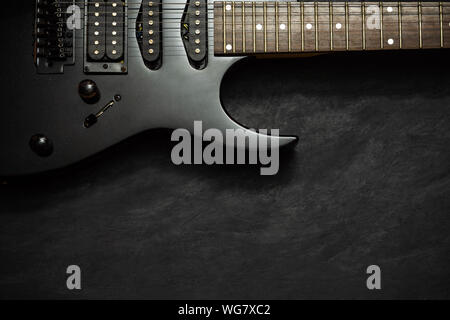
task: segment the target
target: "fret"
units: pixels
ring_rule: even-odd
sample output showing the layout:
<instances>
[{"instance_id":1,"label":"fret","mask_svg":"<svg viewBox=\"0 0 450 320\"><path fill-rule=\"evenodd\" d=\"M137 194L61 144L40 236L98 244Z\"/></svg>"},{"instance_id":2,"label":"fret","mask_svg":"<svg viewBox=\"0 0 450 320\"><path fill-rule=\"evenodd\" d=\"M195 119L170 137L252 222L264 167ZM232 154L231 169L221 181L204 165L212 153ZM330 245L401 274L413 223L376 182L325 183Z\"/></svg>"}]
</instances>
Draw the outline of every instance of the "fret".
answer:
<instances>
[{"instance_id":1,"label":"fret","mask_svg":"<svg viewBox=\"0 0 450 320\"><path fill-rule=\"evenodd\" d=\"M304 15L305 17L304 8L304 3L302 0L301 5L301 51L303 52L305 49L305 35L304 28L305 30L304 23Z\"/></svg>"},{"instance_id":2,"label":"fret","mask_svg":"<svg viewBox=\"0 0 450 320\"><path fill-rule=\"evenodd\" d=\"M291 49L292 52L299 52L303 51L303 45L302 36L303 32L302 27L301 8L301 4L298 2L290 2L289 4L291 9L290 22Z\"/></svg>"},{"instance_id":3,"label":"fret","mask_svg":"<svg viewBox=\"0 0 450 320\"><path fill-rule=\"evenodd\" d=\"M318 35L317 39L318 43L317 42L318 51L328 51L332 50L331 48L330 16L330 4L324 3L316 3L316 15L318 18L316 22L317 34Z\"/></svg>"},{"instance_id":4,"label":"fret","mask_svg":"<svg viewBox=\"0 0 450 320\"><path fill-rule=\"evenodd\" d=\"M401 50L403 46L402 41L402 3L400 2L398 2L398 9L397 7L398 14L399 38L399 47Z\"/></svg>"},{"instance_id":5,"label":"fret","mask_svg":"<svg viewBox=\"0 0 450 320\"><path fill-rule=\"evenodd\" d=\"M224 1L222 9L223 21L223 52L226 53L227 38L227 34L226 29L227 31L227 27L226 20L227 22L225 10L226 4Z\"/></svg>"},{"instance_id":6,"label":"fret","mask_svg":"<svg viewBox=\"0 0 450 320\"><path fill-rule=\"evenodd\" d=\"M384 48L389 50L394 49L400 49L399 22L398 2L383 2L383 40Z\"/></svg>"},{"instance_id":7,"label":"fret","mask_svg":"<svg viewBox=\"0 0 450 320\"><path fill-rule=\"evenodd\" d=\"M253 39L253 52L256 52L256 13L255 2L252 2L252 21Z\"/></svg>"},{"instance_id":8,"label":"fret","mask_svg":"<svg viewBox=\"0 0 450 320\"><path fill-rule=\"evenodd\" d=\"M263 2L263 22L264 40L264 51L266 54L267 50L267 2Z\"/></svg>"},{"instance_id":9,"label":"fret","mask_svg":"<svg viewBox=\"0 0 450 320\"><path fill-rule=\"evenodd\" d=\"M402 47L406 49L415 49L419 48L419 33L418 2L404 2L401 7L402 19Z\"/></svg>"},{"instance_id":10,"label":"fret","mask_svg":"<svg viewBox=\"0 0 450 320\"><path fill-rule=\"evenodd\" d=\"M439 5L439 12L440 18L439 16L440 26L440 45L442 49L444 47L443 36L443 13L442 2L440 2Z\"/></svg>"},{"instance_id":11,"label":"fret","mask_svg":"<svg viewBox=\"0 0 450 320\"><path fill-rule=\"evenodd\" d=\"M224 40L223 38L224 34L223 32L224 28L223 13L223 9L224 3L222 2L215 2L214 5L214 40L215 38L214 52L217 54L225 53L224 48Z\"/></svg>"},{"instance_id":12,"label":"fret","mask_svg":"<svg viewBox=\"0 0 450 320\"><path fill-rule=\"evenodd\" d=\"M380 36L381 32L380 9L379 3L371 2L367 2L365 9L365 15L366 37L366 49L371 50L379 50L381 47L382 40Z\"/></svg>"},{"instance_id":13,"label":"fret","mask_svg":"<svg viewBox=\"0 0 450 320\"><path fill-rule=\"evenodd\" d=\"M243 1L241 2L242 18L241 16L242 24L242 43L243 51L245 54L246 50L246 34L245 13L245 6Z\"/></svg>"},{"instance_id":14,"label":"fret","mask_svg":"<svg viewBox=\"0 0 450 320\"><path fill-rule=\"evenodd\" d=\"M235 51L234 44L235 40L234 35L233 11L232 9L233 7L232 2L227 1L229 2L225 2L224 13L224 22L225 26L224 31L224 48L225 48L224 52L227 53L234 53Z\"/></svg>"},{"instance_id":15,"label":"fret","mask_svg":"<svg viewBox=\"0 0 450 320\"><path fill-rule=\"evenodd\" d=\"M280 2L277 7L278 19L278 48L279 52L290 52L289 26L289 12L288 4L290 3L284 2Z\"/></svg>"},{"instance_id":16,"label":"fret","mask_svg":"<svg viewBox=\"0 0 450 320\"><path fill-rule=\"evenodd\" d=\"M318 51L319 49L319 38L318 31L319 33L318 24L318 3L316 2L314 2L314 20L315 44L315 51Z\"/></svg>"},{"instance_id":17,"label":"fret","mask_svg":"<svg viewBox=\"0 0 450 320\"><path fill-rule=\"evenodd\" d=\"M441 36L440 11L440 7L438 2L427 2L425 6L425 3L422 8L422 26L423 44L423 48L436 48L441 47Z\"/></svg>"},{"instance_id":18,"label":"fret","mask_svg":"<svg viewBox=\"0 0 450 320\"><path fill-rule=\"evenodd\" d=\"M346 24L345 17L345 7L344 2L334 2L332 4L333 26L333 49L339 51L346 50L346 35L345 28Z\"/></svg>"},{"instance_id":19,"label":"fret","mask_svg":"<svg viewBox=\"0 0 450 320\"><path fill-rule=\"evenodd\" d=\"M442 11L443 31L443 41L445 49L450 47L450 3L443 2L442 5Z\"/></svg>"},{"instance_id":20,"label":"fret","mask_svg":"<svg viewBox=\"0 0 450 320\"><path fill-rule=\"evenodd\" d=\"M233 13L235 26L234 27L234 41L235 39L233 46L235 50L234 52L240 53L245 52L244 43L243 32L244 28L243 25L244 23L242 9L242 2L240 1L238 2L234 2Z\"/></svg>"},{"instance_id":21,"label":"fret","mask_svg":"<svg viewBox=\"0 0 450 320\"><path fill-rule=\"evenodd\" d=\"M348 7L348 2L345 2L345 29L346 49L348 52L349 48L349 24Z\"/></svg>"},{"instance_id":22,"label":"fret","mask_svg":"<svg viewBox=\"0 0 450 320\"><path fill-rule=\"evenodd\" d=\"M329 22L330 40L330 51L333 51L333 15L332 2L329 2Z\"/></svg>"},{"instance_id":23,"label":"fret","mask_svg":"<svg viewBox=\"0 0 450 320\"><path fill-rule=\"evenodd\" d=\"M279 21L278 2L275 2L275 27L276 45L276 52L279 52L279 30L280 26Z\"/></svg>"},{"instance_id":24,"label":"fret","mask_svg":"<svg viewBox=\"0 0 450 320\"><path fill-rule=\"evenodd\" d=\"M236 30L235 13L235 3L233 0L232 5L232 52L235 53L236 51Z\"/></svg>"},{"instance_id":25,"label":"fret","mask_svg":"<svg viewBox=\"0 0 450 320\"><path fill-rule=\"evenodd\" d=\"M360 5L362 5L361 12L362 10L362 44L363 50L366 50L366 21L365 17L366 7L366 3L364 2Z\"/></svg>"},{"instance_id":26,"label":"fret","mask_svg":"<svg viewBox=\"0 0 450 320\"><path fill-rule=\"evenodd\" d=\"M266 51L269 52L277 52L277 29L276 21L275 2L267 2L266 5Z\"/></svg>"},{"instance_id":27,"label":"fret","mask_svg":"<svg viewBox=\"0 0 450 320\"><path fill-rule=\"evenodd\" d=\"M418 5L418 10L419 28L419 45L422 50L423 47L423 43L422 26L422 2L420 1Z\"/></svg>"},{"instance_id":28,"label":"fret","mask_svg":"<svg viewBox=\"0 0 450 320\"><path fill-rule=\"evenodd\" d=\"M349 3L348 8L349 18L348 22L349 38L349 50L363 50L362 43L362 22L361 5L358 3Z\"/></svg>"},{"instance_id":29,"label":"fret","mask_svg":"<svg viewBox=\"0 0 450 320\"><path fill-rule=\"evenodd\" d=\"M255 52L258 53L264 53L265 45L265 32L264 23L265 11L262 2L257 2L255 3L254 4L254 9L253 13L255 22Z\"/></svg>"},{"instance_id":30,"label":"fret","mask_svg":"<svg viewBox=\"0 0 450 320\"><path fill-rule=\"evenodd\" d=\"M310 52L316 51L316 29L315 24L316 26L315 19L315 4L312 2L305 2L303 6L303 25L302 25L304 32L304 50Z\"/></svg>"},{"instance_id":31,"label":"fret","mask_svg":"<svg viewBox=\"0 0 450 320\"><path fill-rule=\"evenodd\" d=\"M292 34L291 27L291 2L288 2L287 5L288 11L287 16L288 14L288 52L291 52L291 32Z\"/></svg>"},{"instance_id":32,"label":"fret","mask_svg":"<svg viewBox=\"0 0 450 320\"><path fill-rule=\"evenodd\" d=\"M223 24L223 52L226 53L226 44L227 40L226 35L227 37L226 30L226 17L225 10L226 2L222 3L222 12L223 20L222 18Z\"/></svg>"},{"instance_id":33,"label":"fret","mask_svg":"<svg viewBox=\"0 0 450 320\"><path fill-rule=\"evenodd\" d=\"M248 52L254 52L254 36L253 32L254 28L253 13L252 3L248 1L244 2L245 14L244 18L245 22L245 51Z\"/></svg>"},{"instance_id":34,"label":"fret","mask_svg":"<svg viewBox=\"0 0 450 320\"><path fill-rule=\"evenodd\" d=\"M381 2L379 2L380 14L380 48L383 49L384 47L384 43L383 26L384 23L383 18L383 3Z\"/></svg>"}]
</instances>

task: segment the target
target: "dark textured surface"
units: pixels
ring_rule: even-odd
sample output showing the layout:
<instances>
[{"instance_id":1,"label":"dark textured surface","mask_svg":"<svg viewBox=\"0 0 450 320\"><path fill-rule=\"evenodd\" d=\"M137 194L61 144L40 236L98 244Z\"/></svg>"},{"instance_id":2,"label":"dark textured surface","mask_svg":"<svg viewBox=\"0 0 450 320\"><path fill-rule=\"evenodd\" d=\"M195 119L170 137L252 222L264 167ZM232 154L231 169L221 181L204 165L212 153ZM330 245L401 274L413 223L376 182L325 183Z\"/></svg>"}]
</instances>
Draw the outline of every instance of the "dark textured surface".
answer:
<instances>
[{"instance_id":1,"label":"dark textured surface","mask_svg":"<svg viewBox=\"0 0 450 320\"><path fill-rule=\"evenodd\" d=\"M175 166L170 163L170 131L151 131L130 139L88 160L64 170L33 177L9 179L1 186L0 237L0 298L7 298L296 298L450 298L450 121L450 66L447 53L421 53L324 56L300 60L261 61L244 63L229 72L223 89L224 103L237 120L251 127L274 127L300 136L299 144L281 154L281 169L277 176L261 178L257 167ZM65 289L65 268L72 263L80 265L83 272L83 291L75 293ZM365 268L372 263L382 268L382 291L367 291Z\"/></svg>"}]
</instances>

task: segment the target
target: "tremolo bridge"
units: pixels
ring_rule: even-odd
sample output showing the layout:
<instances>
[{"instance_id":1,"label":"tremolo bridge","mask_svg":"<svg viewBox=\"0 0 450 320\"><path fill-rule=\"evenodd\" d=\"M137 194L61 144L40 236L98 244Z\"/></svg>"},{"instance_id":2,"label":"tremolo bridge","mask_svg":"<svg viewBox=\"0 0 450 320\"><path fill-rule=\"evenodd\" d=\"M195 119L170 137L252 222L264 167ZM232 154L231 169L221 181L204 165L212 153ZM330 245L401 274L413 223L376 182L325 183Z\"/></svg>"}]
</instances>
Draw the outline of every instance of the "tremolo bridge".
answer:
<instances>
[{"instance_id":1,"label":"tremolo bridge","mask_svg":"<svg viewBox=\"0 0 450 320\"><path fill-rule=\"evenodd\" d=\"M70 29L67 20L71 14L70 7L74 7L75 1L47 0L36 0L35 12L33 57L38 73L42 74L59 73L63 73L65 65L74 64L74 46L75 42L74 29Z\"/></svg>"},{"instance_id":2,"label":"tremolo bridge","mask_svg":"<svg viewBox=\"0 0 450 320\"><path fill-rule=\"evenodd\" d=\"M85 47L84 71L87 73L127 73L127 25L128 27L127 19L127 1L109 0L85 0Z\"/></svg>"}]
</instances>

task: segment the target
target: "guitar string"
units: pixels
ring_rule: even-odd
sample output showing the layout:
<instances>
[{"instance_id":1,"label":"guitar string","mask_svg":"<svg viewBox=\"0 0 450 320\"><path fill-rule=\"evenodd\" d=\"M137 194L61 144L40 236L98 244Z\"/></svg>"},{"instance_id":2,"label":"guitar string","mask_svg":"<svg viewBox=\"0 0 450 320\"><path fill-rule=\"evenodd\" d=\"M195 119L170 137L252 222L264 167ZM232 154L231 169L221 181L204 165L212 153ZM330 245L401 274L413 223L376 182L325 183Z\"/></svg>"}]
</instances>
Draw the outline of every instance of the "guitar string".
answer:
<instances>
[{"instance_id":1,"label":"guitar string","mask_svg":"<svg viewBox=\"0 0 450 320\"><path fill-rule=\"evenodd\" d=\"M175 36L171 37L163 34L163 39L156 42L156 44L163 41L167 39L173 39L178 38L177 45L175 46L171 46L170 43L163 43L163 48L179 48L184 49L184 46L179 44L181 40L181 36ZM347 16L356 16L361 17L362 12L354 13L348 12L347 14L343 13L335 13L333 12L332 16L336 18ZM314 9L314 13L309 13L305 12L303 17L330 16L329 12L325 13L318 13L316 14ZM163 27L163 33L168 30L172 30L181 31L179 26L174 27ZM173 20L180 21L181 25L180 17L163 17L163 23L168 20ZM135 23L142 23L142 20L138 20L138 17L127 17L128 21L129 20L135 21ZM407 5L406 3L402 3L402 8L408 7L412 7L417 8L421 5ZM348 7L354 7L361 8L361 4L348 3ZM402 16L417 16L419 13L402 13ZM391 13L385 13L385 17L391 15L396 17L398 14L396 11ZM425 3L422 3L422 7L431 7L435 9L440 8L435 5L426 6ZM315 3L304 3L304 6L316 7ZM406 21L401 24L404 25L407 23L418 24L418 21ZM320 22L319 20L318 25L329 25L328 21ZM292 25L296 26L301 24L301 22L291 22L291 27ZM172 10L184 10L185 6L181 8L169 8ZM132 45L127 47L132 49L140 47L137 45ZM422 16L431 16L436 17L436 14L422 14ZM233 25L233 23L221 23L222 27L223 26ZM345 7L345 5L340 6L333 3L333 8L341 7ZM130 26L132 27L128 27L128 31L132 30L136 30L136 27ZM106 18L106 15L110 12L102 12L103 17L101 18ZM271 27L266 29L274 33L275 29ZM76 39L79 40L84 38L84 36L76 36ZM214 17L208 17L208 21L214 21ZM213 27L208 27L208 31L215 31ZM140 10L140 7L132 8L127 9ZM265 13L260 13L255 16L260 17ZM385 22L384 21L383 26L387 26L390 24ZM391 24L396 25L399 23L394 21ZM221 9L220 6L218 9L223 11L223 4ZM329 4L327 3L325 8L329 8ZM262 9L262 5L257 5L256 8L261 7ZM322 3L318 2L318 6L320 7ZM214 6L214 4L208 4L208 6ZM234 23L234 25L242 25L238 23ZM119 25L123 24L123 22L118 22ZM226 2L217 2L221 4ZM234 2L238 4L243 2ZM369 4L372 2L368 2L365 4ZM157 31L154 33L158 33L161 31ZM215 45L211 45L212 49ZM213 13L208 10L208 13ZM79 31L74 34L79 34ZM65 16L69 14L64 13ZM83 21L84 17L80 19ZM161 12L157 11L156 14ZM79 49L81 47L75 47ZM431 28L427 27L430 29L435 29ZM240 9L240 6L237 8Z\"/></svg>"},{"instance_id":2,"label":"guitar string","mask_svg":"<svg viewBox=\"0 0 450 320\"><path fill-rule=\"evenodd\" d=\"M334 6L345 6L345 2L349 5L354 5L365 2L367 5L375 4L379 5L380 1L299 1L301 2L293 1L212 1L208 1L207 6L212 7L217 5L217 7L223 7L223 4L227 5L228 4L251 4L255 3L256 6L265 6L262 4L272 5L276 3L283 4L291 3L291 6L300 6L303 2L304 6L314 7L316 3L320 6L328 7L330 2ZM61 1L59 2L53 2L48 5L62 4L79 5L80 8L85 7L85 1ZM381 1L385 7L384 3L399 3L403 6L404 5L417 6L418 1ZM179 6L186 9L186 2L168 2L162 1L162 6ZM142 2L129 2L121 7L134 8L139 8L142 6ZM422 6L432 3L441 2L439 1L422 1ZM108 6L111 7L108 2L104 2L100 1L100 7ZM161 4L154 0L154 7L159 7ZM202 3L199 8L203 8L206 4ZM96 2L91 2L86 5L92 5ZM441 1L445 4L448 4L448 1Z\"/></svg>"},{"instance_id":3,"label":"guitar string","mask_svg":"<svg viewBox=\"0 0 450 320\"><path fill-rule=\"evenodd\" d=\"M180 34L173 37L181 37L181 30L181 26L169 27L167 26L162 28L162 31L156 30L155 29L154 34L164 33L165 30L171 33L180 33ZM398 23L396 20L391 22L384 22L383 26L385 30L390 28L390 26L394 26L396 30L391 31L394 33L397 32ZM418 27L417 30L405 30L408 28L407 25L417 25L417 22L411 21L412 22L402 23L403 26L406 26L403 31L405 33L418 33ZM422 30L431 31L440 31L440 24L436 24L432 26L426 26L422 25ZM135 36L135 32L136 33L144 32L142 30L138 30L133 27L128 27L127 30L128 36ZM84 38L84 30L75 30L75 35L77 39ZM208 29L209 32L221 32L225 31L221 28L217 29L213 26L209 26ZM329 32L329 26L329 22L320 22L316 24L323 26L327 26L328 29L323 31L319 29L319 32ZM266 26L266 30L274 33L276 30L275 24L270 24L272 25ZM348 31L355 33L361 33L359 22L356 26L353 24L354 27L359 27ZM294 33L292 27L293 25L296 29L300 29L300 25L303 23L291 23L291 33ZM345 32L345 26L342 26L342 28L337 30L333 27L333 32L339 33L340 32ZM379 29L370 29L365 32L379 32ZM285 29L283 30L278 30L281 34L285 33L285 34L289 31ZM314 26L312 25L308 32L314 32ZM250 28L245 30L246 33L250 33L250 31L254 28ZM58 37L49 37L48 39L53 39ZM263 29L256 31L260 32L264 30ZM295 30L297 33L299 30Z\"/></svg>"},{"instance_id":4,"label":"guitar string","mask_svg":"<svg viewBox=\"0 0 450 320\"><path fill-rule=\"evenodd\" d=\"M427 8L439 9L441 5L435 4L440 2L430 2L434 4L427 5L427 2L422 2L421 6L417 4L402 3L401 5L402 9L411 8ZM350 9L360 8L363 6L363 2L352 2L347 5L333 4L332 7L334 10L335 8L344 9L346 6ZM160 12L159 9L155 10L143 9L144 12L153 11L153 13L161 13L175 11L183 11L184 13L185 8L184 6L172 8L167 8L163 6L163 8ZM304 4L303 7L307 9L313 9L317 7L319 9L328 9L329 7L328 1L325 6L320 2L318 2L318 5L312 4ZM366 10L368 14L372 14L375 12L370 12L367 10L374 6L380 9L381 8L378 4L378 2L374 2L373 6L370 2L365 2L366 6ZM207 8L208 11L213 11L216 9L222 12L224 6L218 7L212 5ZM98 12L102 14L117 13L121 14L124 12L113 11L115 10L107 11L99 11L98 10L93 12ZM393 9L398 8L398 5L393 4L387 5L382 5L383 9L390 7ZM450 8L450 2L443 2L442 7L446 9ZM255 5L255 9L264 10L264 6L259 3ZM301 9L301 6L293 5L292 4L300 4L299 1L291 4L291 8ZM134 7L127 7L127 11L133 10L137 11L141 11L140 7L132 8ZM266 8L269 9L275 9L275 5L267 5ZM60 14L72 14L75 12L63 12ZM249 9L249 13L254 11L251 7L245 7ZM241 9L243 6L235 6L235 9ZM86 11L84 6L79 9ZM224 10L227 12L231 12L231 10ZM285 8L288 6L280 6ZM86 12L87 15L91 12ZM50 13L54 15L54 12Z\"/></svg>"}]
</instances>

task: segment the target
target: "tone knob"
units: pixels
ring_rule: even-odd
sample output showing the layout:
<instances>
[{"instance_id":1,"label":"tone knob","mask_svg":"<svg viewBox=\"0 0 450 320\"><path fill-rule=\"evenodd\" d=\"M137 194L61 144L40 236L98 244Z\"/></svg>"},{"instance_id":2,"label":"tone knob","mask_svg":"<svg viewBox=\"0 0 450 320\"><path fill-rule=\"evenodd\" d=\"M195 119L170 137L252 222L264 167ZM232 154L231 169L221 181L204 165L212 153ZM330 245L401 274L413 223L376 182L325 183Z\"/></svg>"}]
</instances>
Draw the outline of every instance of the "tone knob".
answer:
<instances>
[{"instance_id":1,"label":"tone knob","mask_svg":"<svg viewBox=\"0 0 450 320\"><path fill-rule=\"evenodd\" d=\"M31 150L41 157L46 157L50 156L53 152L53 144L51 140L46 136L42 134L37 134L32 136L29 143Z\"/></svg>"},{"instance_id":2,"label":"tone knob","mask_svg":"<svg viewBox=\"0 0 450 320\"><path fill-rule=\"evenodd\" d=\"M78 89L79 94L83 101L89 104L93 104L98 102L100 99L100 92L97 85L94 81L90 80L84 80L80 82Z\"/></svg>"}]
</instances>

